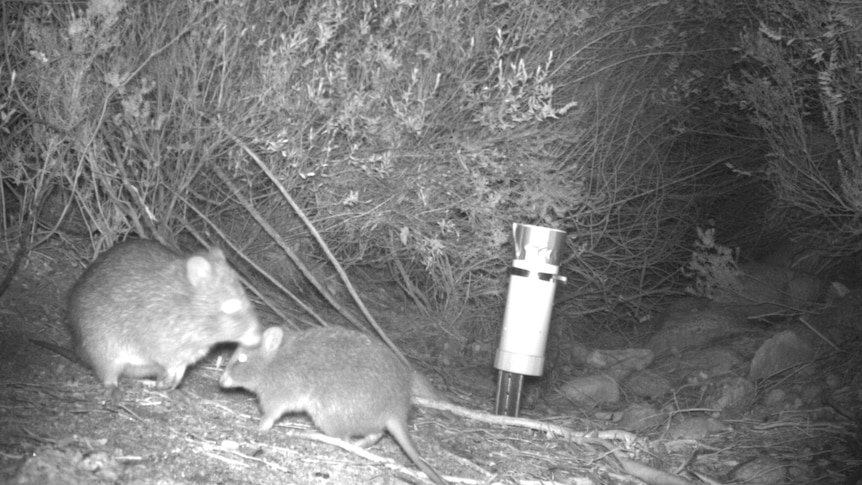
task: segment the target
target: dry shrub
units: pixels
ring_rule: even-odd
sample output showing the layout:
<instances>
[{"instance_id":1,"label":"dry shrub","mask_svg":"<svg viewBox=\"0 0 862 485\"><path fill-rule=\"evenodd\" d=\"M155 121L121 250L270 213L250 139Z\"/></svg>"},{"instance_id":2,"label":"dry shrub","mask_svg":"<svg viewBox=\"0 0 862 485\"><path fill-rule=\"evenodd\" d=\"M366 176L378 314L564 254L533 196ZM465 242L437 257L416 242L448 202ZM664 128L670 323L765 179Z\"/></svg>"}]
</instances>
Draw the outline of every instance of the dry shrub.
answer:
<instances>
[{"instance_id":1,"label":"dry shrub","mask_svg":"<svg viewBox=\"0 0 862 485\"><path fill-rule=\"evenodd\" d=\"M60 7L7 1L12 28L5 31L4 88L14 100L7 108L24 114L4 125L19 128L5 149L2 180L38 208L41 187L62 187L82 211L97 250L130 232L171 241L184 229L262 264L275 282L294 279L272 239L248 213L252 207L314 267L321 256L276 189L276 182L287 189L345 266L364 265L386 269L412 299L427 311L442 312L449 327L469 307L482 325L474 325L480 338L495 338L506 291L505 270L513 256L508 237L513 222L549 225L571 233L563 273L570 277L560 301L567 313L599 315L606 321L634 320L676 287L701 199L725 195L726 185L701 182L723 164L714 160L692 163L675 145L687 129L690 105L709 76L697 70L687 50L703 39L693 35L723 12L711 3L516 1L501 3L463 1L175 2L94 2ZM268 179L228 133L252 148L275 177Z\"/></svg>"},{"instance_id":2,"label":"dry shrub","mask_svg":"<svg viewBox=\"0 0 862 485\"><path fill-rule=\"evenodd\" d=\"M726 294L739 294L741 290L740 278L742 274L738 264L738 253L727 247L715 243L715 228L705 229L698 228L698 239L695 243L691 259L687 267L687 276L692 279L693 284L686 288L687 293L712 300L719 300Z\"/></svg>"},{"instance_id":3,"label":"dry shrub","mask_svg":"<svg viewBox=\"0 0 862 485\"><path fill-rule=\"evenodd\" d=\"M739 99L739 106L759 132L769 149L764 173L775 196L767 218L769 229L786 234L789 238L804 239L830 254L818 271L825 272L833 270L862 247L862 141L859 134L859 121L862 117L862 96L858 88L862 80L862 57L859 50L862 45L862 6L853 3L815 2L778 2L763 0L752 5L759 22L747 28L740 42L741 53L739 77L728 77L727 89Z\"/></svg>"},{"instance_id":4,"label":"dry shrub","mask_svg":"<svg viewBox=\"0 0 862 485\"><path fill-rule=\"evenodd\" d=\"M16 95L29 122L28 139L18 138L15 149L16 159L3 167L4 181L12 181L15 187L42 193L58 187L69 195L69 207L82 211L93 246L100 251L128 232L170 240L178 231L186 215L189 192L208 161L206 138L215 135L202 127L195 111L204 107L194 95L209 72L194 72L190 57L213 64L212 59L200 59L189 39L192 30L205 24L213 15L196 2L176 3L103 1L91 3L88 10L61 6L10 3L19 7L14 14L21 29L21 44L31 47L18 74L21 86ZM38 195L28 202L38 211Z\"/></svg>"}]
</instances>

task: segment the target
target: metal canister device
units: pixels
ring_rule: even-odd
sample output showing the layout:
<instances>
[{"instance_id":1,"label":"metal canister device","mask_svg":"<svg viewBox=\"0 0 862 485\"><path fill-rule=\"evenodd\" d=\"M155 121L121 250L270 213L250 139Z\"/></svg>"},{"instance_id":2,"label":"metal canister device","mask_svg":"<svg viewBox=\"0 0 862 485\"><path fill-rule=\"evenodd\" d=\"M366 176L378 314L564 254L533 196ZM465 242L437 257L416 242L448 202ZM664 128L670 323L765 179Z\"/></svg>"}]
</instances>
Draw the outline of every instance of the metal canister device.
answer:
<instances>
[{"instance_id":1,"label":"metal canister device","mask_svg":"<svg viewBox=\"0 0 862 485\"><path fill-rule=\"evenodd\" d=\"M538 376L542 375L545 358L545 349L557 281L564 283L566 279L558 274L566 233L560 230L537 226L514 223L513 228L515 258L509 271L510 280L500 345L496 353L495 366L499 371L495 412L499 415L517 416L519 412L522 386L524 375Z\"/></svg>"}]
</instances>

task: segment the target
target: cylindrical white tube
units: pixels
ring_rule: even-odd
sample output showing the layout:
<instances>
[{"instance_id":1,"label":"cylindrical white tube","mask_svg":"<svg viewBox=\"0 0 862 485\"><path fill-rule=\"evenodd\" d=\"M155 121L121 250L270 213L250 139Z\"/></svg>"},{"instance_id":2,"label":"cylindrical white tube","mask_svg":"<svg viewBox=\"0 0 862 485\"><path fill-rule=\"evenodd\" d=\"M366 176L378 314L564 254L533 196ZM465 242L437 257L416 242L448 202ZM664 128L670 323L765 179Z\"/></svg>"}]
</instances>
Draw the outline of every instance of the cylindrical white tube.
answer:
<instances>
[{"instance_id":1,"label":"cylindrical white tube","mask_svg":"<svg viewBox=\"0 0 862 485\"><path fill-rule=\"evenodd\" d=\"M527 375L540 376L543 369L549 324L557 280L565 280L558 275L560 258L565 241L565 231L529 225L513 224L513 230L516 254L510 273L510 281L500 345L496 353L495 367L503 371Z\"/></svg>"},{"instance_id":2,"label":"cylindrical white tube","mask_svg":"<svg viewBox=\"0 0 862 485\"><path fill-rule=\"evenodd\" d=\"M495 367L498 369L521 374L537 376L542 374L545 357L545 350L554 294L556 285L554 281L543 281L539 279L512 275L510 279L509 291L499 349L497 353Z\"/></svg>"}]
</instances>

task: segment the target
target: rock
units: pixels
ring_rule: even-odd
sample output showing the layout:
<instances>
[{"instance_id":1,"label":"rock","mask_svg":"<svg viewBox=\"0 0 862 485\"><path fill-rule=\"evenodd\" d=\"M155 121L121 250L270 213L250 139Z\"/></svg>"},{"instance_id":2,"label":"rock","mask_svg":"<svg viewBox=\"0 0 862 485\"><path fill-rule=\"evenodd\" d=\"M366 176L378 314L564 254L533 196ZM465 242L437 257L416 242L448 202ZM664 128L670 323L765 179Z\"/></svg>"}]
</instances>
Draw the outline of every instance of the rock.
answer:
<instances>
[{"instance_id":1,"label":"rock","mask_svg":"<svg viewBox=\"0 0 862 485\"><path fill-rule=\"evenodd\" d=\"M804 475L808 472L807 468L801 463L783 463L771 457L761 457L739 467L733 475L733 481L743 483L750 485L772 485L792 483L805 483Z\"/></svg>"},{"instance_id":2,"label":"rock","mask_svg":"<svg viewBox=\"0 0 862 485\"><path fill-rule=\"evenodd\" d=\"M644 369L650 365L654 358L653 352L647 349L620 349L616 350L592 350L587 357L585 364L596 369L608 369L612 368L620 370L640 370Z\"/></svg>"},{"instance_id":3,"label":"rock","mask_svg":"<svg viewBox=\"0 0 862 485\"><path fill-rule=\"evenodd\" d=\"M747 326L743 325L743 320L731 314L708 308L703 310L680 311L668 312L660 319L661 329L649 340L646 347L654 352L656 358L673 354L677 354L689 349L697 349L704 348L714 341L747 330Z\"/></svg>"},{"instance_id":4,"label":"rock","mask_svg":"<svg viewBox=\"0 0 862 485\"><path fill-rule=\"evenodd\" d=\"M668 378L655 372L646 370L636 372L631 375L622 383L627 392L635 396L653 399L666 395L673 389Z\"/></svg>"},{"instance_id":5,"label":"rock","mask_svg":"<svg viewBox=\"0 0 862 485\"><path fill-rule=\"evenodd\" d=\"M754 399L755 387L751 382L741 377L733 376L727 376L716 380L716 381L710 384L704 397L704 406L715 411L721 411L725 413L736 414L740 414L747 410Z\"/></svg>"},{"instance_id":6,"label":"rock","mask_svg":"<svg viewBox=\"0 0 862 485\"><path fill-rule=\"evenodd\" d=\"M756 352L750 367L749 378L753 380L765 379L802 363L809 361L813 358L813 349L809 343L799 338L794 331L782 331L764 342Z\"/></svg>"},{"instance_id":7,"label":"rock","mask_svg":"<svg viewBox=\"0 0 862 485\"><path fill-rule=\"evenodd\" d=\"M715 434L727 431L732 431L731 427L717 419L705 416L688 416L674 422L668 431L669 436L674 439L699 440Z\"/></svg>"},{"instance_id":8,"label":"rock","mask_svg":"<svg viewBox=\"0 0 862 485\"><path fill-rule=\"evenodd\" d=\"M735 288L728 287L718 291L714 298L713 306L743 317L751 317L787 311L797 311L809 304L819 300L825 295L826 285L816 276L765 263L747 263L739 266L742 273Z\"/></svg>"},{"instance_id":9,"label":"rock","mask_svg":"<svg viewBox=\"0 0 862 485\"><path fill-rule=\"evenodd\" d=\"M614 403L619 401L620 397L619 387L616 381L608 376L598 374L573 378L561 386L560 391L565 397L574 402L591 406L602 403Z\"/></svg>"},{"instance_id":10,"label":"rock","mask_svg":"<svg viewBox=\"0 0 862 485\"><path fill-rule=\"evenodd\" d=\"M623 411L617 424L618 427L631 431L640 431L654 428L662 424L665 419L665 414L649 406L641 404L631 404Z\"/></svg>"}]
</instances>

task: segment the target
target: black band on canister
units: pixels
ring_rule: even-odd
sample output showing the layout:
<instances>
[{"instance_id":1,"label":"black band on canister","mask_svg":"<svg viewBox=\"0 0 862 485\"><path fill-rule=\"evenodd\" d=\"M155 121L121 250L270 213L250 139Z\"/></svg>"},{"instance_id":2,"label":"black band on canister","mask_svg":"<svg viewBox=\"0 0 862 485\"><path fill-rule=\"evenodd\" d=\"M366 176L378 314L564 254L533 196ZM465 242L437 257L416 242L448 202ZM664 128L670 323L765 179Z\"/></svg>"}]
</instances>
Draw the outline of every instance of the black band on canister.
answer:
<instances>
[{"instance_id":1,"label":"black band on canister","mask_svg":"<svg viewBox=\"0 0 862 485\"><path fill-rule=\"evenodd\" d=\"M509 274L513 276L517 276L529 278L534 277L540 280L545 281L551 281L556 279L556 275L547 273L537 272L514 267L509 267Z\"/></svg>"}]
</instances>

